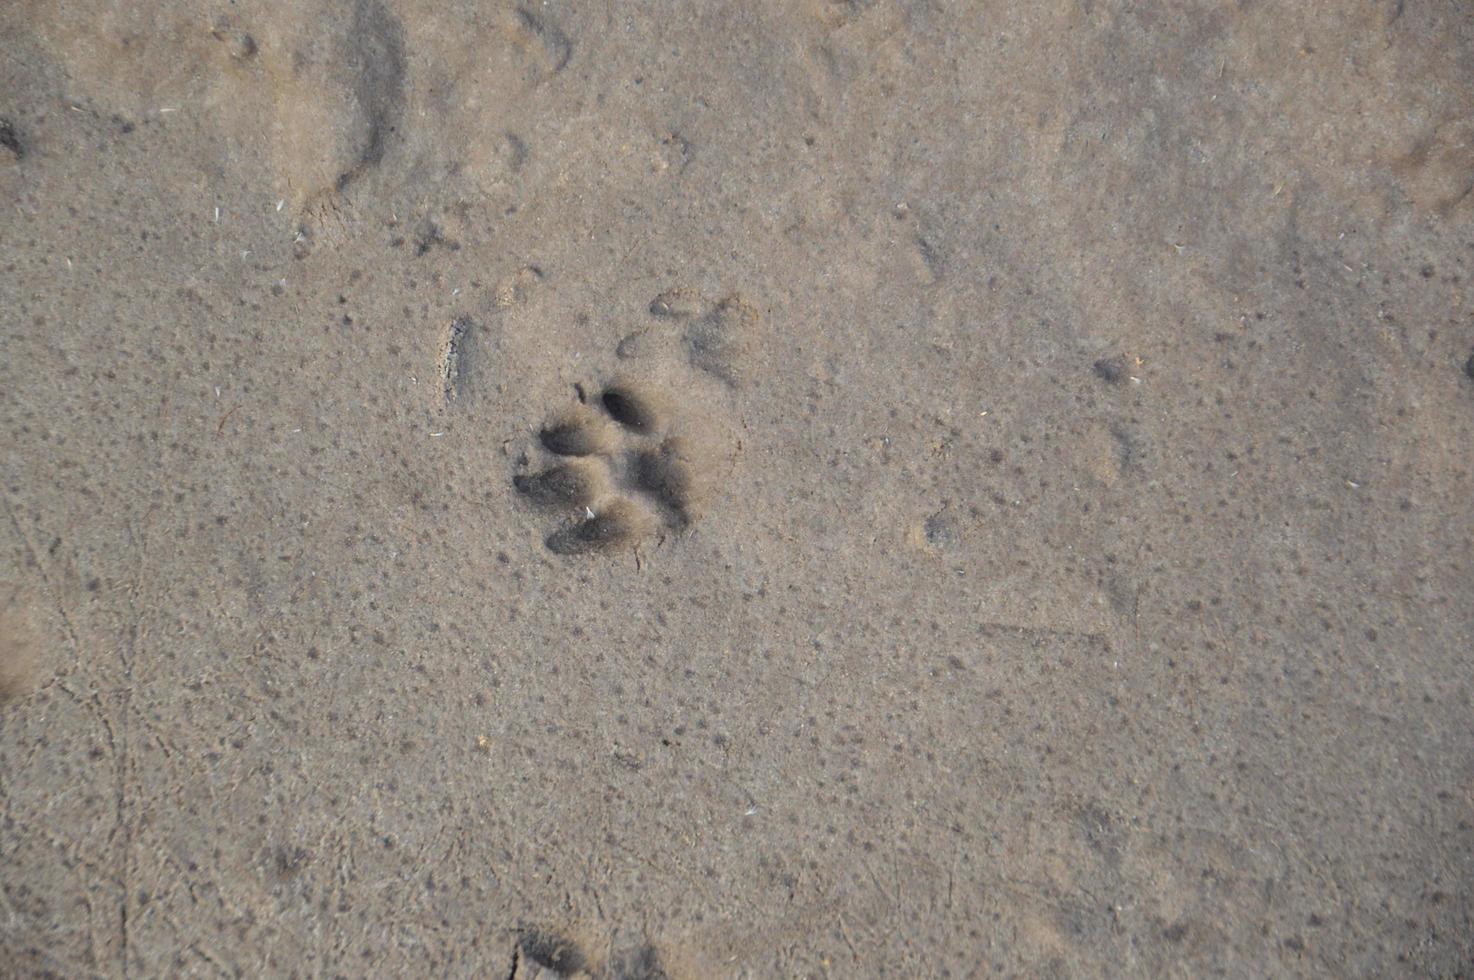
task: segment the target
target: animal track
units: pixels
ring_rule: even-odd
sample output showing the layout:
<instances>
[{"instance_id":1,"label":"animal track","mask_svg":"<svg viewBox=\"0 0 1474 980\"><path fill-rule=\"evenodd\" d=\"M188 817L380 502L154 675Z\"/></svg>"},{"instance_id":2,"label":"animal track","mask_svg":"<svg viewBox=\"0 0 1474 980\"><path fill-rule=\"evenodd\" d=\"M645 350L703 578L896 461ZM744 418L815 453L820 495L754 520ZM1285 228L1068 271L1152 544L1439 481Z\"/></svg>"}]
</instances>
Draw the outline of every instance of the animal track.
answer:
<instances>
[{"instance_id":1,"label":"animal track","mask_svg":"<svg viewBox=\"0 0 1474 980\"><path fill-rule=\"evenodd\" d=\"M523 928L518 943L521 954L527 957L533 964L558 976L571 976L588 971L588 959L575 942L559 933L545 928L529 926ZM517 971L514 965L514 976Z\"/></svg>"},{"instance_id":2,"label":"animal track","mask_svg":"<svg viewBox=\"0 0 1474 980\"><path fill-rule=\"evenodd\" d=\"M762 318L757 309L739 295L731 294L715 303L708 303L704 297L692 290L678 287L661 292L650 304L648 310L651 316L664 323L637 331L625 337L616 349L620 359L639 359L661 352L663 347L678 342L689 364L735 389L742 387L751 379L762 351L761 334ZM678 338L664 324L675 324L679 329Z\"/></svg>"},{"instance_id":3,"label":"animal track","mask_svg":"<svg viewBox=\"0 0 1474 980\"><path fill-rule=\"evenodd\" d=\"M219 108L224 126L243 153L261 154L276 173L276 193L297 217L299 235L294 252L303 258L324 241L342 240L345 216L364 184L399 181L397 165L420 151L404 142L415 85L409 34L388 0L303 0L294 4L246 5L254 9L216 19L205 37L214 68L208 72L211 104ZM172 35L162 32L149 42L164 45L159 62L198 63L199 57L182 57L170 42ZM110 80L107 87L131 90L133 86Z\"/></svg>"},{"instance_id":4,"label":"animal track","mask_svg":"<svg viewBox=\"0 0 1474 980\"><path fill-rule=\"evenodd\" d=\"M603 957L594 952L586 952L584 943L557 929L544 926L525 925L519 931L510 980L532 980L537 977L551 976L560 978L583 977L601 980L669 980L660 951L642 937L632 936L615 940L620 946L612 956ZM595 938L585 933L584 940Z\"/></svg>"},{"instance_id":5,"label":"animal track","mask_svg":"<svg viewBox=\"0 0 1474 980\"><path fill-rule=\"evenodd\" d=\"M461 316L452 321L445 335L440 354L440 368L443 400L446 405L452 404L458 396L467 373L467 359L468 347L475 324L469 317Z\"/></svg>"},{"instance_id":6,"label":"animal track","mask_svg":"<svg viewBox=\"0 0 1474 980\"><path fill-rule=\"evenodd\" d=\"M635 545L661 528L677 530L691 526L700 516L712 488L713 444L692 418L680 418L665 390L651 382L623 379L608 385L592 400L579 388L580 402L547 422L538 433L539 444L554 459L545 469L514 475L513 487L535 506L577 511L581 516L547 537L546 546L556 554L573 555L610 551Z\"/></svg>"},{"instance_id":7,"label":"animal track","mask_svg":"<svg viewBox=\"0 0 1474 980\"><path fill-rule=\"evenodd\" d=\"M526 6L519 6L507 27L508 36L518 48L523 50L529 79L535 82L551 77L564 69L572 56L573 46L568 36L560 28Z\"/></svg>"}]
</instances>

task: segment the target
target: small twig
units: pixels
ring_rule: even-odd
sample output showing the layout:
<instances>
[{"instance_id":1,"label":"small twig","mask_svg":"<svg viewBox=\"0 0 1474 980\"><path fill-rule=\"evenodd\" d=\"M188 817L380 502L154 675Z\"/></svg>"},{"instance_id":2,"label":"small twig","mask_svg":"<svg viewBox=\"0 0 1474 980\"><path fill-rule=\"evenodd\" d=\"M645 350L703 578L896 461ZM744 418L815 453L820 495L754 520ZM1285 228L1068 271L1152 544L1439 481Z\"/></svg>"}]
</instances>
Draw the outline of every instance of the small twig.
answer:
<instances>
[{"instance_id":1,"label":"small twig","mask_svg":"<svg viewBox=\"0 0 1474 980\"><path fill-rule=\"evenodd\" d=\"M217 437L223 436L223 430L227 421L240 408L239 403L227 411L221 418L217 427Z\"/></svg>"}]
</instances>

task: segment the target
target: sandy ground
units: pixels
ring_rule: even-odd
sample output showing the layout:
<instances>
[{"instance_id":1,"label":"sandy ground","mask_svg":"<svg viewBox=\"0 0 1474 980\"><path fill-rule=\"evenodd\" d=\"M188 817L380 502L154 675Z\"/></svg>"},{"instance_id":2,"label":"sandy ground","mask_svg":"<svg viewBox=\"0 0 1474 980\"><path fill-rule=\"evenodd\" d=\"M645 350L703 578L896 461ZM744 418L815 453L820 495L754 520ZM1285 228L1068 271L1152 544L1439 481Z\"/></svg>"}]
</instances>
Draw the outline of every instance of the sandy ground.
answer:
<instances>
[{"instance_id":1,"label":"sandy ground","mask_svg":"<svg viewBox=\"0 0 1474 980\"><path fill-rule=\"evenodd\" d=\"M27 976L797 977L1471 975L1474 963L1474 8L1457 0L963 3L869 0L701 4L343 0L261 4L18 0L0 5L0 451L0 975Z\"/></svg>"}]
</instances>

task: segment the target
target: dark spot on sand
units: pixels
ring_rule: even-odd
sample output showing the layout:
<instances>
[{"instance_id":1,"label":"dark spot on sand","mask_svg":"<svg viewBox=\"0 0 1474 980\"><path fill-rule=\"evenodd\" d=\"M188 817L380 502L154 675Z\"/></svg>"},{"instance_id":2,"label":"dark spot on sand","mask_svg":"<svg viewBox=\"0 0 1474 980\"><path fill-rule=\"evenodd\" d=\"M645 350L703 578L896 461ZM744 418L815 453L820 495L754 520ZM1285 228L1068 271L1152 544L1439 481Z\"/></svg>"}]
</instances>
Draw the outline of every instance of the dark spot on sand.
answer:
<instances>
[{"instance_id":1,"label":"dark spot on sand","mask_svg":"<svg viewBox=\"0 0 1474 980\"><path fill-rule=\"evenodd\" d=\"M302 847L288 847L284 846L277 849L274 859L275 869L279 877L289 877L294 875L304 867L310 860L310 853Z\"/></svg>"},{"instance_id":2,"label":"dark spot on sand","mask_svg":"<svg viewBox=\"0 0 1474 980\"><path fill-rule=\"evenodd\" d=\"M654 947L646 944L622 956L612 967L611 975L619 980L666 980L669 976L663 968L657 951Z\"/></svg>"},{"instance_id":3,"label":"dark spot on sand","mask_svg":"<svg viewBox=\"0 0 1474 980\"><path fill-rule=\"evenodd\" d=\"M579 948L570 940L550 930L539 927L525 927L518 942L522 952L535 963L562 976L568 976L586 969L587 959Z\"/></svg>"},{"instance_id":4,"label":"dark spot on sand","mask_svg":"<svg viewBox=\"0 0 1474 980\"><path fill-rule=\"evenodd\" d=\"M519 475L514 478L514 488L537 504L567 506L590 502L597 496L598 486L590 471L574 464L559 464L541 473L533 475Z\"/></svg>"},{"instance_id":5,"label":"dark spot on sand","mask_svg":"<svg viewBox=\"0 0 1474 980\"><path fill-rule=\"evenodd\" d=\"M654 407L638 392L630 388L614 387L606 391L602 397L603 404L608 413L613 419L621 424L637 431L648 431L657 425L658 417Z\"/></svg>"},{"instance_id":6,"label":"dark spot on sand","mask_svg":"<svg viewBox=\"0 0 1474 980\"><path fill-rule=\"evenodd\" d=\"M1112 384L1118 383L1126 376L1126 370L1124 360L1118 357L1096 360L1093 365L1094 372L1100 379Z\"/></svg>"},{"instance_id":7,"label":"dark spot on sand","mask_svg":"<svg viewBox=\"0 0 1474 980\"><path fill-rule=\"evenodd\" d=\"M614 549L634 542L639 535L639 524L630 505L618 500L603 512L555 533L546 540L546 546L556 554L569 555L582 554Z\"/></svg>"},{"instance_id":8,"label":"dark spot on sand","mask_svg":"<svg viewBox=\"0 0 1474 980\"><path fill-rule=\"evenodd\" d=\"M16 160L22 159L25 155L25 149L17 133L13 123L8 119L0 118L0 145Z\"/></svg>"},{"instance_id":9,"label":"dark spot on sand","mask_svg":"<svg viewBox=\"0 0 1474 980\"><path fill-rule=\"evenodd\" d=\"M258 49L257 42L249 33L222 25L212 31L212 38L225 44L231 57L243 61L254 57Z\"/></svg>"}]
</instances>

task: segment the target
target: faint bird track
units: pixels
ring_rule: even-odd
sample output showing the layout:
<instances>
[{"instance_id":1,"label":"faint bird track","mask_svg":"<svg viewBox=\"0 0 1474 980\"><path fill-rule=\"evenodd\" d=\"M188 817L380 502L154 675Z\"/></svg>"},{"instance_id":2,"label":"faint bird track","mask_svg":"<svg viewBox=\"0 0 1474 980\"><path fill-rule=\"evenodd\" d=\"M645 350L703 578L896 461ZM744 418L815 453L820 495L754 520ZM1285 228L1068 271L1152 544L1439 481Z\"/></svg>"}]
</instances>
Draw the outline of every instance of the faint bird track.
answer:
<instances>
[{"instance_id":1,"label":"faint bird track","mask_svg":"<svg viewBox=\"0 0 1474 980\"><path fill-rule=\"evenodd\" d=\"M684 417L664 388L649 382L621 378L607 385L592 399L579 388L579 401L550 419L538 431L538 442L550 461L543 468L516 474L513 479L514 488L533 505L571 512L572 520L545 539L549 550L562 555L588 554L629 548L662 529L681 530L691 526L700 516L713 488L714 447L690 417Z\"/></svg>"}]
</instances>

